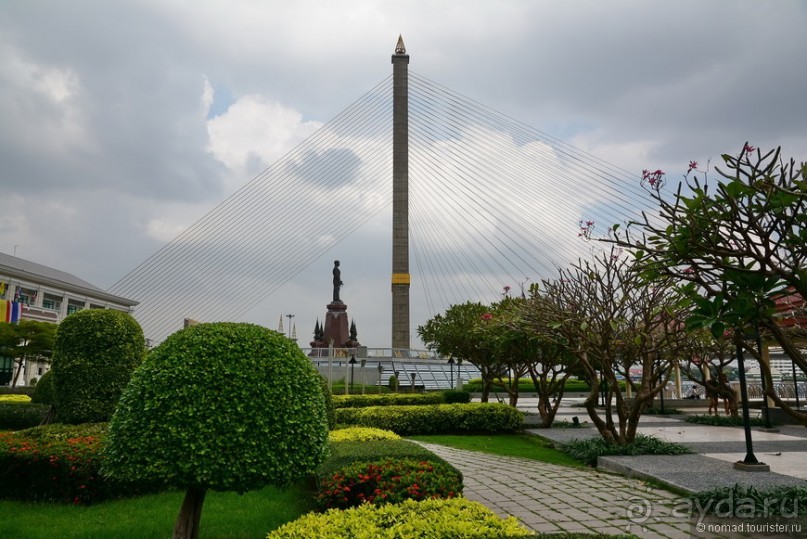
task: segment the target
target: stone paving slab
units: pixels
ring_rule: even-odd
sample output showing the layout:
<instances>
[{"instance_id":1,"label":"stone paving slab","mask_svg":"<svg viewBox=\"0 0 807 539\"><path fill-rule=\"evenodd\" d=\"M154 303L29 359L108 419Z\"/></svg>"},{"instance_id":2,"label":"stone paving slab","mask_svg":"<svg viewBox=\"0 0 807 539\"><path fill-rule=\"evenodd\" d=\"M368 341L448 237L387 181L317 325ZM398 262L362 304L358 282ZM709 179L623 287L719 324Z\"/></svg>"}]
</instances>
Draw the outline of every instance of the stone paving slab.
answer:
<instances>
[{"instance_id":1,"label":"stone paving slab","mask_svg":"<svg viewBox=\"0 0 807 539\"><path fill-rule=\"evenodd\" d=\"M516 457L505 457L423 443L422 445L448 461L464 474L464 497L480 502L504 517L511 515L518 518L529 528L537 532L632 533L642 538L655 539L681 539L690 537L691 525L687 515L675 515L672 510L680 501L680 497L668 491L650 486L644 481L601 472L593 469L565 467Z\"/></svg>"}]
</instances>

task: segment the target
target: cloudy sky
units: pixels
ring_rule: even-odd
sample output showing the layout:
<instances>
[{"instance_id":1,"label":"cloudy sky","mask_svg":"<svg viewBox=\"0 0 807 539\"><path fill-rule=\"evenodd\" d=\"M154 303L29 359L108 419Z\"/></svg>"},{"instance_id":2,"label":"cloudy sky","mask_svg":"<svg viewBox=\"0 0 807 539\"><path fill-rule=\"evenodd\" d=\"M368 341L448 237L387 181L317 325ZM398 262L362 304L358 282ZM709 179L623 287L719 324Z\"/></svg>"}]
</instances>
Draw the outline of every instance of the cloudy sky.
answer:
<instances>
[{"instance_id":1,"label":"cloudy sky","mask_svg":"<svg viewBox=\"0 0 807 539\"><path fill-rule=\"evenodd\" d=\"M266 167L274 163L391 73L390 57L399 33L404 37L412 71L631 172L658 167L676 176L690 160L706 161L738 150L746 140L763 149L781 145L784 155L807 161L807 33L807 4L799 0L631 1L418 0L402 1L141 0L97 1L0 0L0 251L68 271L106 290ZM362 230L321 258L244 317L276 328L281 315L294 314L300 341L308 341L315 318L322 318L329 298L332 259L343 259L343 297L360 329L360 340L371 346L389 345L389 262L386 234Z\"/></svg>"}]
</instances>

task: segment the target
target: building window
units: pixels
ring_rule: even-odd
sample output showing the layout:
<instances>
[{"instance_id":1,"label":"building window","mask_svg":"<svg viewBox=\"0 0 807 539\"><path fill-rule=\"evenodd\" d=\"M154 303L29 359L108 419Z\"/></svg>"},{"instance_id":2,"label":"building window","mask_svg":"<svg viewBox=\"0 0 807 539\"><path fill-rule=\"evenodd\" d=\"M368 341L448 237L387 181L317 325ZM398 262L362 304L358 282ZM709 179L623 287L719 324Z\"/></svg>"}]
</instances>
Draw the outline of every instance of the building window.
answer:
<instances>
[{"instance_id":1,"label":"building window","mask_svg":"<svg viewBox=\"0 0 807 539\"><path fill-rule=\"evenodd\" d=\"M43 297L42 308L57 311L61 310L62 298L58 296L51 294L45 293Z\"/></svg>"}]
</instances>

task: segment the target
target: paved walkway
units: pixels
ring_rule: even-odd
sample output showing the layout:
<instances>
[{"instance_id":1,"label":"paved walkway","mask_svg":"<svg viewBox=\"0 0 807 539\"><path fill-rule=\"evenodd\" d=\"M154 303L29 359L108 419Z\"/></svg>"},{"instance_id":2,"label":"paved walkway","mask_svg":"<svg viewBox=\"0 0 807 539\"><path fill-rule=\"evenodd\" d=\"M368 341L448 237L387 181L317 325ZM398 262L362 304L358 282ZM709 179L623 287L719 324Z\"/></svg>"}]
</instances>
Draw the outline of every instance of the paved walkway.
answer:
<instances>
[{"instance_id":1,"label":"paved walkway","mask_svg":"<svg viewBox=\"0 0 807 539\"><path fill-rule=\"evenodd\" d=\"M642 481L582 468L572 468L512 457L503 457L421 443L460 470L464 477L464 496L485 505L504 517L512 515L520 519L523 524L534 531L548 533L577 532L613 534L631 533L644 538L686 539L690 537L689 518L671 516L672 510L680 496L664 490L651 487Z\"/></svg>"},{"instance_id":2,"label":"paved walkway","mask_svg":"<svg viewBox=\"0 0 807 539\"><path fill-rule=\"evenodd\" d=\"M640 424L640 432L687 445L695 452L689 455L671 456L610 457L603 464L620 475L599 469L570 468L514 457L504 457L428 444L423 444L459 469L464 475L464 495L489 507L502 516L515 515L530 529L545 533L578 532L614 534L629 533L648 539L725 538L763 537L768 538L807 537L807 521L804 517L779 519L773 517L752 521L701 516L702 510L688 502L686 497L653 485L666 484L684 492L696 492L720 486L744 485L759 488L788 485L807 486L807 429L800 427L781 427L778 433L764 432L757 428L752 429L755 457L771 466L771 472L744 472L733 469L733 463L746 456L744 429L737 427L712 427L685 423L679 418L645 416ZM597 430L584 424L580 429L535 429L527 431L561 443L570 439L598 436ZM588 419L584 409L563 408L558 419L569 419L576 414L582 423Z\"/></svg>"}]
</instances>

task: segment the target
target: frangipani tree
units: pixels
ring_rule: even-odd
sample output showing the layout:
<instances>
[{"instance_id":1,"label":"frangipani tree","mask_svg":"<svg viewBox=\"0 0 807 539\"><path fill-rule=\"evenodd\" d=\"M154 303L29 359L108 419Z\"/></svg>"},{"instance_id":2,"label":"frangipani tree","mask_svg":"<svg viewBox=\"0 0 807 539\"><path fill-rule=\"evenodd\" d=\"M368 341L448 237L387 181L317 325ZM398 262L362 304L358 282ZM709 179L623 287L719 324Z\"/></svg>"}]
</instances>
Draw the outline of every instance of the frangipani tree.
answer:
<instances>
[{"instance_id":1,"label":"frangipani tree","mask_svg":"<svg viewBox=\"0 0 807 539\"><path fill-rule=\"evenodd\" d=\"M684 180L671 195L663 191L663 172L644 173L650 192L658 203L658 218L645 215L642 220L630 223L624 232L615 226L610 241L634 251L638 265L648 279L673 279L694 307L687 321L689 328L707 328L718 338L728 329L734 330L738 338L760 331L764 338L780 345L801 371L807 373L807 359L800 349L807 337L805 306L807 295L807 165L782 159L780 147L764 153L746 143L738 155L722 155L722 167L715 167L716 181L708 177L709 169L700 173L697 162L691 162ZM767 384L767 395L791 416L807 426L807 413L796 410L776 395L771 384ZM785 297L797 297L797 312L784 316L776 309L776 301ZM755 353L755 338L744 342L746 349ZM770 381L770 367L763 362L763 372Z\"/></svg>"},{"instance_id":2,"label":"frangipani tree","mask_svg":"<svg viewBox=\"0 0 807 539\"><path fill-rule=\"evenodd\" d=\"M114 477L169 485L186 491L174 530L174 538L198 538L201 511L208 489L243 493L269 484L282 486L312 473L325 457L328 427L325 400L315 368L294 342L274 331L254 325L241 323L217 323L192 326L174 334L148 354L124 391L110 425L104 471Z\"/></svg>"},{"instance_id":3,"label":"frangipani tree","mask_svg":"<svg viewBox=\"0 0 807 539\"><path fill-rule=\"evenodd\" d=\"M634 269L629 258L613 249L596 255L592 261L581 261L567 269L562 269L557 280L543 282L540 290L536 287L533 291L535 309L529 316L547 330L545 337L569 346L591 387L585 406L592 421L606 441L621 445L629 444L634 440L641 415L669 380L672 363L681 333L677 328L676 299L670 288L658 285L648 286ZM630 399L619 389L620 378L628 385L632 394ZM604 411L597 408L602 385L606 394ZM632 367L641 367L642 375L638 381L631 380Z\"/></svg>"}]
</instances>

